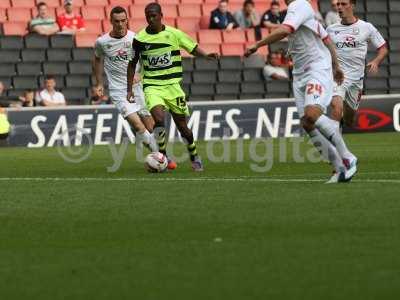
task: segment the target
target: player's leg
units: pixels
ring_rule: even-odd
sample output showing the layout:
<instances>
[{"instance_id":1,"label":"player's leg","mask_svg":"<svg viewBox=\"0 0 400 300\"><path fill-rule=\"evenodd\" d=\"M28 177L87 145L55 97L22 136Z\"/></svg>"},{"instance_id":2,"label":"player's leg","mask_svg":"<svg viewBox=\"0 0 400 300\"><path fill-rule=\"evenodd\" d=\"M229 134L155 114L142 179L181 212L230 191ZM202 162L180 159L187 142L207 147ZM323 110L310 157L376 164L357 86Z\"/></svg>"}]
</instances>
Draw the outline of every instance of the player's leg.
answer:
<instances>
[{"instance_id":1,"label":"player's leg","mask_svg":"<svg viewBox=\"0 0 400 300\"><path fill-rule=\"evenodd\" d=\"M155 105L150 110L152 117L154 121L154 129L153 133L155 138L158 145L159 151L165 155L166 155L166 138L165 117L165 107L162 105Z\"/></svg>"},{"instance_id":2,"label":"player's leg","mask_svg":"<svg viewBox=\"0 0 400 300\"><path fill-rule=\"evenodd\" d=\"M332 119L340 123L343 117L343 109L344 104L343 103L343 99L339 96L335 96L332 98L331 107L331 119Z\"/></svg>"},{"instance_id":3,"label":"player's leg","mask_svg":"<svg viewBox=\"0 0 400 300\"><path fill-rule=\"evenodd\" d=\"M343 116L344 124L349 127L353 127L355 123L356 115L356 110L355 110L346 103L348 102L344 102L343 108Z\"/></svg>"},{"instance_id":4,"label":"player's leg","mask_svg":"<svg viewBox=\"0 0 400 300\"><path fill-rule=\"evenodd\" d=\"M358 109L361 102L361 98L362 94L363 84L362 80L360 80L352 83L347 90L346 99L345 97L344 106L344 112L343 116L344 122L347 126L352 127L354 126L356 117L356 113Z\"/></svg>"}]
</instances>

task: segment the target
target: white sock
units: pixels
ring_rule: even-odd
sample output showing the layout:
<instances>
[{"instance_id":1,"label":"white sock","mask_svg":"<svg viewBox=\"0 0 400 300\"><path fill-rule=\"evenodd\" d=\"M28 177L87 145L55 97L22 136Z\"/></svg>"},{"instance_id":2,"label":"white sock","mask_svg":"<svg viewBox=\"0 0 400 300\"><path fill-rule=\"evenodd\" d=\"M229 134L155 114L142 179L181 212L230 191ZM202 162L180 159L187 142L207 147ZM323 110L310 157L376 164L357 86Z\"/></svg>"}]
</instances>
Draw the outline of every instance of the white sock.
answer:
<instances>
[{"instance_id":1,"label":"white sock","mask_svg":"<svg viewBox=\"0 0 400 300\"><path fill-rule=\"evenodd\" d=\"M346 159L353 160L354 156L348 149L339 130L334 121L330 119L325 115L321 115L317 121L316 121L315 125L326 139L331 142L336 149L342 159Z\"/></svg>"},{"instance_id":2,"label":"white sock","mask_svg":"<svg viewBox=\"0 0 400 300\"><path fill-rule=\"evenodd\" d=\"M141 133L137 133L137 139L144 144L150 148L152 152L158 152L158 147L153 135L148 132L148 130L145 130L145 131Z\"/></svg>"},{"instance_id":3,"label":"white sock","mask_svg":"<svg viewBox=\"0 0 400 300\"><path fill-rule=\"evenodd\" d=\"M343 170L344 166L341 158L335 147L320 133L318 129L315 129L308 133L313 144L319 151L324 159L330 162L334 168L337 173L339 173Z\"/></svg>"}]
</instances>

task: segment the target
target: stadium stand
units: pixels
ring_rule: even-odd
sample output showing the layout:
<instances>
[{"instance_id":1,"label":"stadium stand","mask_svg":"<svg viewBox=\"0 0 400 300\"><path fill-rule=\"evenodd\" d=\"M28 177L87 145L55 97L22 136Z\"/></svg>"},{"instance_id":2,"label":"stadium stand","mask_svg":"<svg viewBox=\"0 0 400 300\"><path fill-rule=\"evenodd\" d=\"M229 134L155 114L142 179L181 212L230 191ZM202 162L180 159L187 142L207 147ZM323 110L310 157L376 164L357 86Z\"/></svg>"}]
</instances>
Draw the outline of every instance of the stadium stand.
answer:
<instances>
[{"instance_id":1,"label":"stadium stand","mask_svg":"<svg viewBox=\"0 0 400 300\"><path fill-rule=\"evenodd\" d=\"M27 33L28 22L37 14L35 5L42 0L0 0L0 80L7 84L9 95L16 95L26 88L40 88L44 75L52 74L56 76L57 85L65 95L69 104L80 104L87 103L90 88L93 82L91 71L92 48L97 37L101 34L110 30L108 18L113 5L121 5L127 9L129 16L129 28L137 32L147 24L143 12L148 0L74 0L74 8L84 17L87 30L75 36L57 35L46 37ZM184 76L183 85L191 100L209 100L285 97L292 95L289 82L265 82L261 71L264 65L268 49L264 47L255 55L249 58L242 58L245 48L255 42L256 36L253 29L224 32L208 29L210 12L217 7L218 0L157 0L163 5L165 23L182 29L200 43L202 48L208 51L217 52L223 55L218 63L205 60L192 58L189 54L183 53ZM389 40L390 54L381 67L378 76L366 78L365 91L371 94L398 92L400 88L400 0L359 0L357 4L357 14L376 25L381 33ZM49 7L50 14L54 16L62 11L62 0L45 0ZM330 0L312 0L312 5L324 15L330 8ZM268 9L272 0L255 0L256 8L260 15ZM230 0L230 12L242 7L243 0ZM286 49L286 42L274 46L269 50ZM268 35L268 30L262 29L262 36ZM284 0L280 0L282 7L286 7ZM377 52L370 52L370 58Z\"/></svg>"}]
</instances>

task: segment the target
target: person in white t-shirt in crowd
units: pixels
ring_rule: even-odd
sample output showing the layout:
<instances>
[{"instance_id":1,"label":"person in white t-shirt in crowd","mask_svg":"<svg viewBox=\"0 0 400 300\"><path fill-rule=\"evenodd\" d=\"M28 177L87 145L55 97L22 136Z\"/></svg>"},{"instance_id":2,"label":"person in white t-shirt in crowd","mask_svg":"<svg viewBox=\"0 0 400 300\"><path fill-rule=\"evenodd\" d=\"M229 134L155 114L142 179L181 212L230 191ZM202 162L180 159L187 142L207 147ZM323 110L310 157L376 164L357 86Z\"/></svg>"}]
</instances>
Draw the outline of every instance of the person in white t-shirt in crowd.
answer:
<instances>
[{"instance_id":1,"label":"person in white t-shirt in crowd","mask_svg":"<svg viewBox=\"0 0 400 300\"><path fill-rule=\"evenodd\" d=\"M38 105L47 106L64 106L66 105L66 101L64 95L60 92L56 91L56 82L54 76L48 75L45 79L45 87L41 91L37 92L35 99L35 100Z\"/></svg>"},{"instance_id":2,"label":"person in white t-shirt in crowd","mask_svg":"<svg viewBox=\"0 0 400 300\"><path fill-rule=\"evenodd\" d=\"M136 134L137 140L153 152L158 152L158 146L152 134L154 123L152 116L146 108L144 102L144 95L142 86L140 76L135 78L135 83L133 87L134 93L134 98L131 103L127 101L127 78L126 76L129 62L133 57L132 43L136 34L132 31L128 30L128 24L127 11L119 6L115 6L110 13L110 19L112 26L111 32L105 34L97 39L95 45L93 70L99 95L104 95L103 70L104 70L109 84L108 87L110 99L119 111L123 118L126 119Z\"/></svg>"},{"instance_id":3,"label":"person in white t-shirt in crowd","mask_svg":"<svg viewBox=\"0 0 400 300\"><path fill-rule=\"evenodd\" d=\"M287 68L283 66L282 65L282 55L279 51L275 51L268 54L267 63L265 67L263 69L263 74L266 80L285 80L289 79L289 73Z\"/></svg>"},{"instance_id":4,"label":"person in white t-shirt in crowd","mask_svg":"<svg viewBox=\"0 0 400 300\"><path fill-rule=\"evenodd\" d=\"M327 108L330 104L332 99L334 79L340 85L345 79L337 58L335 47L330 39L328 34L320 23L316 20L314 11L309 1L305 0L286 0L288 10L283 24L265 38L246 50L245 56L253 54L261 47L277 42L287 37L289 38L289 52L293 60L293 90L297 108L303 129L306 131L315 147L320 151L323 158L331 162L335 169L335 173L327 183L347 182L351 180L357 171L357 159L349 150L344 141L339 128L339 123L329 118L326 114Z\"/></svg>"},{"instance_id":5,"label":"person in white t-shirt in crowd","mask_svg":"<svg viewBox=\"0 0 400 300\"><path fill-rule=\"evenodd\" d=\"M328 26L332 25L341 21L341 19L338 12L338 5L337 7L338 0L331 0L331 6L332 10L327 13L325 17L325 22L326 26Z\"/></svg>"},{"instance_id":6,"label":"person in white t-shirt in crowd","mask_svg":"<svg viewBox=\"0 0 400 300\"><path fill-rule=\"evenodd\" d=\"M351 128L354 125L356 113L360 104L363 87L366 57L368 50L368 45L371 44L378 50L377 56L367 64L368 69L368 73L373 75L378 72L379 66L388 54L387 44L385 40L376 28L372 24L359 19L354 14L354 8L357 0L337 0L338 11L341 18L341 23L337 23L332 25L327 28L328 33L335 45L340 66L344 72L345 80L341 85L335 85L332 103L332 118L339 121L343 118L344 123Z\"/></svg>"}]
</instances>

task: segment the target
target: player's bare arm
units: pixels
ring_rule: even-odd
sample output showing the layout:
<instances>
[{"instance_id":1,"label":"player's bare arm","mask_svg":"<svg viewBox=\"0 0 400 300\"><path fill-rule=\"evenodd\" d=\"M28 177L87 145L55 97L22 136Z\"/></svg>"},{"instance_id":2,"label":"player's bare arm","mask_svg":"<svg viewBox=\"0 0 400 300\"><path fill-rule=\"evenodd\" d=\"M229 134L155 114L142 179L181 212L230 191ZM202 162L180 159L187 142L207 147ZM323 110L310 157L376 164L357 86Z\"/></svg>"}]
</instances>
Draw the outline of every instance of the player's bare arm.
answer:
<instances>
[{"instance_id":1,"label":"player's bare arm","mask_svg":"<svg viewBox=\"0 0 400 300\"><path fill-rule=\"evenodd\" d=\"M383 45L378 51L378 53L376 57L367 64L368 69L369 68L368 72L371 74L377 74L379 67L379 66L388 54L388 50L386 46L387 45Z\"/></svg>"},{"instance_id":2,"label":"player's bare arm","mask_svg":"<svg viewBox=\"0 0 400 300\"><path fill-rule=\"evenodd\" d=\"M332 62L333 72L334 78L338 85L340 85L343 83L344 79L344 74L339 65L339 62L337 56L335 47L330 38L326 38L324 41L325 46L327 47L330 52L332 58Z\"/></svg>"},{"instance_id":3,"label":"player's bare arm","mask_svg":"<svg viewBox=\"0 0 400 300\"><path fill-rule=\"evenodd\" d=\"M95 77L96 83L96 87L99 88L100 92L103 93L104 93L103 71L103 59L96 56L95 56L93 60L93 69Z\"/></svg>"},{"instance_id":4,"label":"player's bare arm","mask_svg":"<svg viewBox=\"0 0 400 300\"><path fill-rule=\"evenodd\" d=\"M135 47L135 41L134 39L133 45L133 49L135 49L136 51L134 51L135 54L132 60L130 61L129 62L127 70L127 101L132 102L134 102L133 92L132 90L134 82L135 74L136 67L139 60L139 51L137 51L138 47Z\"/></svg>"},{"instance_id":5,"label":"player's bare arm","mask_svg":"<svg viewBox=\"0 0 400 300\"><path fill-rule=\"evenodd\" d=\"M212 60L219 59L219 54L217 53L208 53L199 47L196 47L192 53L190 53L197 57L203 57Z\"/></svg>"},{"instance_id":6,"label":"player's bare arm","mask_svg":"<svg viewBox=\"0 0 400 300\"><path fill-rule=\"evenodd\" d=\"M261 47L277 42L287 37L291 34L291 30L288 26L284 25L280 25L280 26L265 38L261 40L254 45L247 49L246 48L245 56L247 57L254 53Z\"/></svg>"}]
</instances>

